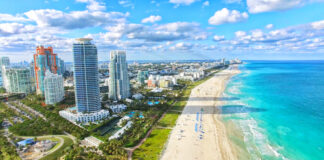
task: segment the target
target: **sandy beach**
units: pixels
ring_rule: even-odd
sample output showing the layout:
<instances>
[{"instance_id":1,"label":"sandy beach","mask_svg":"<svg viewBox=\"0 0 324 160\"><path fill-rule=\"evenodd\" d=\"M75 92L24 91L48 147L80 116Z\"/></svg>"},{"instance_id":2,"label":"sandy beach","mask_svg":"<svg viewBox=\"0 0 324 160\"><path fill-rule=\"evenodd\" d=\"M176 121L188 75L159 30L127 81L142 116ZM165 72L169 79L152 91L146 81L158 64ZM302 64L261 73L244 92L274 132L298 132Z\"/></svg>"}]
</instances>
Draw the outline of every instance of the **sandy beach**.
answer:
<instances>
[{"instance_id":1,"label":"sandy beach","mask_svg":"<svg viewBox=\"0 0 324 160\"><path fill-rule=\"evenodd\" d=\"M234 75L240 73L237 66L232 66L227 69L220 72L202 84L193 89L187 104L182 113L179 117L176 124L171 133L169 139L161 156L161 160L189 160L193 159L202 160L209 160L213 159L218 160L233 160L238 159L238 152L227 136L228 129L221 120L220 107L224 101L224 97L221 96L226 86L228 80Z\"/></svg>"}]
</instances>

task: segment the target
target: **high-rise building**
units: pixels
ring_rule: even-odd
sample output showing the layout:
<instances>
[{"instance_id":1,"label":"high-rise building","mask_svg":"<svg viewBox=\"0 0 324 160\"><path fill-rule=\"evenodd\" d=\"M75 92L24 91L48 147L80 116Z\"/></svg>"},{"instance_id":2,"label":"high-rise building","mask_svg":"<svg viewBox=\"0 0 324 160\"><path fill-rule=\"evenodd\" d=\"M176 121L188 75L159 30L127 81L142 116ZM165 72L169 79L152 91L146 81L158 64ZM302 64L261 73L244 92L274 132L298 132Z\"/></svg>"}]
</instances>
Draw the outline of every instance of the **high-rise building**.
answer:
<instances>
[{"instance_id":1,"label":"high-rise building","mask_svg":"<svg viewBox=\"0 0 324 160\"><path fill-rule=\"evenodd\" d=\"M9 67L10 65L10 59L7 57L1 57L0 60L0 67L4 66Z\"/></svg>"},{"instance_id":2,"label":"high-rise building","mask_svg":"<svg viewBox=\"0 0 324 160\"><path fill-rule=\"evenodd\" d=\"M0 60L0 68L1 78L0 79L1 81L0 86L1 84L4 88L4 83L3 78L4 76L1 71L2 70L2 66L9 67L10 65L10 61L8 57L1 57Z\"/></svg>"},{"instance_id":3,"label":"high-rise building","mask_svg":"<svg viewBox=\"0 0 324 160\"><path fill-rule=\"evenodd\" d=\"M91 43L92 39L86 38L81 38L76 40L77 42L73 44L74 69L75 96L76 100L77 110L79 112L94 112L100 110L101 106L100 99L99 80L98 73L98 62L97 49L95 45Z\"/></svg>"},{"instance_id":4,"label":"high-rise building","mask_svg":"<svg viewBox=\"0 0 324 160\"><path fill-rule=\"evenodd\" d=\"M138 84L139 82L142 86L145 82L146 77L144 71L138 71L137 78Z\"/></svg>"},{"instance_id":5,"label":"high-rise building","mask_svg":"<svg viewBox=\"0 0 324 160\"><path fill-rule=\"evenodd\" d=\"M113 100L117 100L124 99L130 97L130 85L127 68L126 56L126 52L124 51L115 50L110 52L110 56L109 73L110 77L109 86L109 98Z\"/></svg>"},{"instance_id":6,"label":"high-rise building","mask_svg":"<svg viewBox=\"0 0 324 160\"><path fill-rule=\"evenodd\" d=\"M47 69L48 70L51 72L56 74L58 70L57 59L57 54L54 54L53 52L53 48L51 47L44 48L44 46L37 46L36 50L36 54L34 54L34 65L35 73L36 89L38 94L44 94L44 78L46 74Z\"/></svg>"},{"instance_id":7,"label":"high-rise building","mask_svg":"<svg viewBox=\"0 0 324 160\"><path fill-rule=\"evenodd\" d=\"M63 77L62 75L54 74L47 70L46 73L46 75L44 79L44 87L45 103L48 104L54 104L59 102L63 100L64 98L64 92Z\"/></svg>"},{"instance_id":8,"label":"high-rise building","mask_svg":"<svg viewBox=\"0 0 324 160\"><path fill-rule=\"evenodd\" d=\"M65 71L65 65L64 60L63 60L59 58L57 60L57 64L58 68L57 72L59 75L63 75Z\"/></svg>"},{"instance_id":9,"label":"high-rise building","mask_svg":"<svg viewBox=\"0 0 324 160\"><path fill-rule=\"evenodd\" d=\"M76 107L75 107L60 111L59 114L70 121L74 122L78 122L85 123L97 121L107 118L110 115L108 110L101 109L99 86L98 65L98 61L97 50L96 46L92 43L90 38L80 38L76 39L76 43L73 44L74 70L74 83L75 93Z\"/></svg>"},{"instance_id":10,"label":"high-rise building","mask_svg":"<svg viewBox=\"0 0 324 160\"><path fill-rule=\"evenodd\" d=\"M3 66L2 67L3 82L5 88L8 93L30 93L34 92L35 88L34 87L34 83L33 83L30 70L26 68L10 68Z\"/></svg>"}]
</instances>

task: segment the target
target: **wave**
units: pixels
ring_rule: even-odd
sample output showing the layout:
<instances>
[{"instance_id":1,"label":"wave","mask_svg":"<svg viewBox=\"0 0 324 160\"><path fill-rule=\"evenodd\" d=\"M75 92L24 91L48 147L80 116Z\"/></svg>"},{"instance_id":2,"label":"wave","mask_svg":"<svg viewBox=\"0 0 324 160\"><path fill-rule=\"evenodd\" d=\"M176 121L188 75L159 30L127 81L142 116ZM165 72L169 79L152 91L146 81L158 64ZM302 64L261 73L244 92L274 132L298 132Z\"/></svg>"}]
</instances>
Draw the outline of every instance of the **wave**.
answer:
<instances>
[{"instance_id":1,"label":"wave","mask_svg":"<svg viewBox=\"0 0 324 160\"><path fill-rule=\"evenodd\" d=\"M252 117L250 113L235 113L236 114L224 115L225 119L231 118L229 120L233 122L239 127L243 135L246 148L253 160L254 159L262 159L265 157L273 157L269 159L288 159L278 152L282 149L282 148L271 145L268 138L265 130L259 127L256 118ZM243 84L237 77L238 80L230 81L225 92L223 93L222 97L238 97L238 100L229 101L224 105L236 105L252 107L254 106L248 106L245 102L250 102L255 99L246 95L245 93L243 97L241 91Z\"/></svg>"}]
</instances>

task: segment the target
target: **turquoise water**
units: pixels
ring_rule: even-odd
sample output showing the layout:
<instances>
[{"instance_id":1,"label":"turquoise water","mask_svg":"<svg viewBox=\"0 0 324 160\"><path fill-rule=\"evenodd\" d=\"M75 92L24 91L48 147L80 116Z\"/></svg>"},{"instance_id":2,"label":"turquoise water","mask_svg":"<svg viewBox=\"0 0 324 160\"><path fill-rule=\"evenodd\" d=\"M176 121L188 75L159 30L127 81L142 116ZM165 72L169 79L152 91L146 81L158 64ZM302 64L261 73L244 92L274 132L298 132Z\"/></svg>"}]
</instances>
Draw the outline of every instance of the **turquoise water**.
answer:
<instances>
[{"instance_id":1,"label":"turquoise water","mask_svg":"<svg viewBox=\"0 0 324 160\"><path fill-rule=\"evenodd\" d=\"M224 120L228 120L232 121L240 127L244 135L244 140L248 151L251 155L253 159L276 159L311 160L324 160L324 61L249 61L245 64L240 66L242 73L233 77L228 84L223 96L228 97L225 104L222 108L222 112L224 116Z\"/></svg>"}]
</instances>

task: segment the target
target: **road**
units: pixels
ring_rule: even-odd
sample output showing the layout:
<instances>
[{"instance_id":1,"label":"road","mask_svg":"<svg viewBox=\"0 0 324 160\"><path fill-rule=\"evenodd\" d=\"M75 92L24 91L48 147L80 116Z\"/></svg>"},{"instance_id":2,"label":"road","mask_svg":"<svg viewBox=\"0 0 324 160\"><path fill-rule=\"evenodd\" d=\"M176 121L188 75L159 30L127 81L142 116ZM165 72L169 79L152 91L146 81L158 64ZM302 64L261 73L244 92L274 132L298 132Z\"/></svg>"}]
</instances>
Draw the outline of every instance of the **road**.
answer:
<instances>
[{"instance_id":1,"label":"road","mask_svg":"<svg viewBox=\"0 0 324 160\"><path fill-rule=\"evenodd\" d=\"M44 120L47 121L46 117L42 114L28 106L27 106L19 101L14 101L14 103L15 103L21 107L25 108L26 109L30 112L32 113L36 116L40 117Z\"/></svg>"},{"instance_id":2,"label":"road","mask_svg":"<svg viewBox=\"0 0 324 160\"><path fill-rule=\"evenodd\" d=\"M57 146L53 146L56 148L54 149L52 149L47 152L46 152L35 158L33 159L37 160L42 158L56 151L62 147L64 143L64 138L63 140L62 136L67 136L65 135L48 135L44 136L36 136L32 137L28 136L17 136L23 138L23 139L34 138L36 137L38 139L42 139L45 138L43 139L50 138L55 138L59 139L59 146L55 147Z\"/></svg>"}]
</instances>

